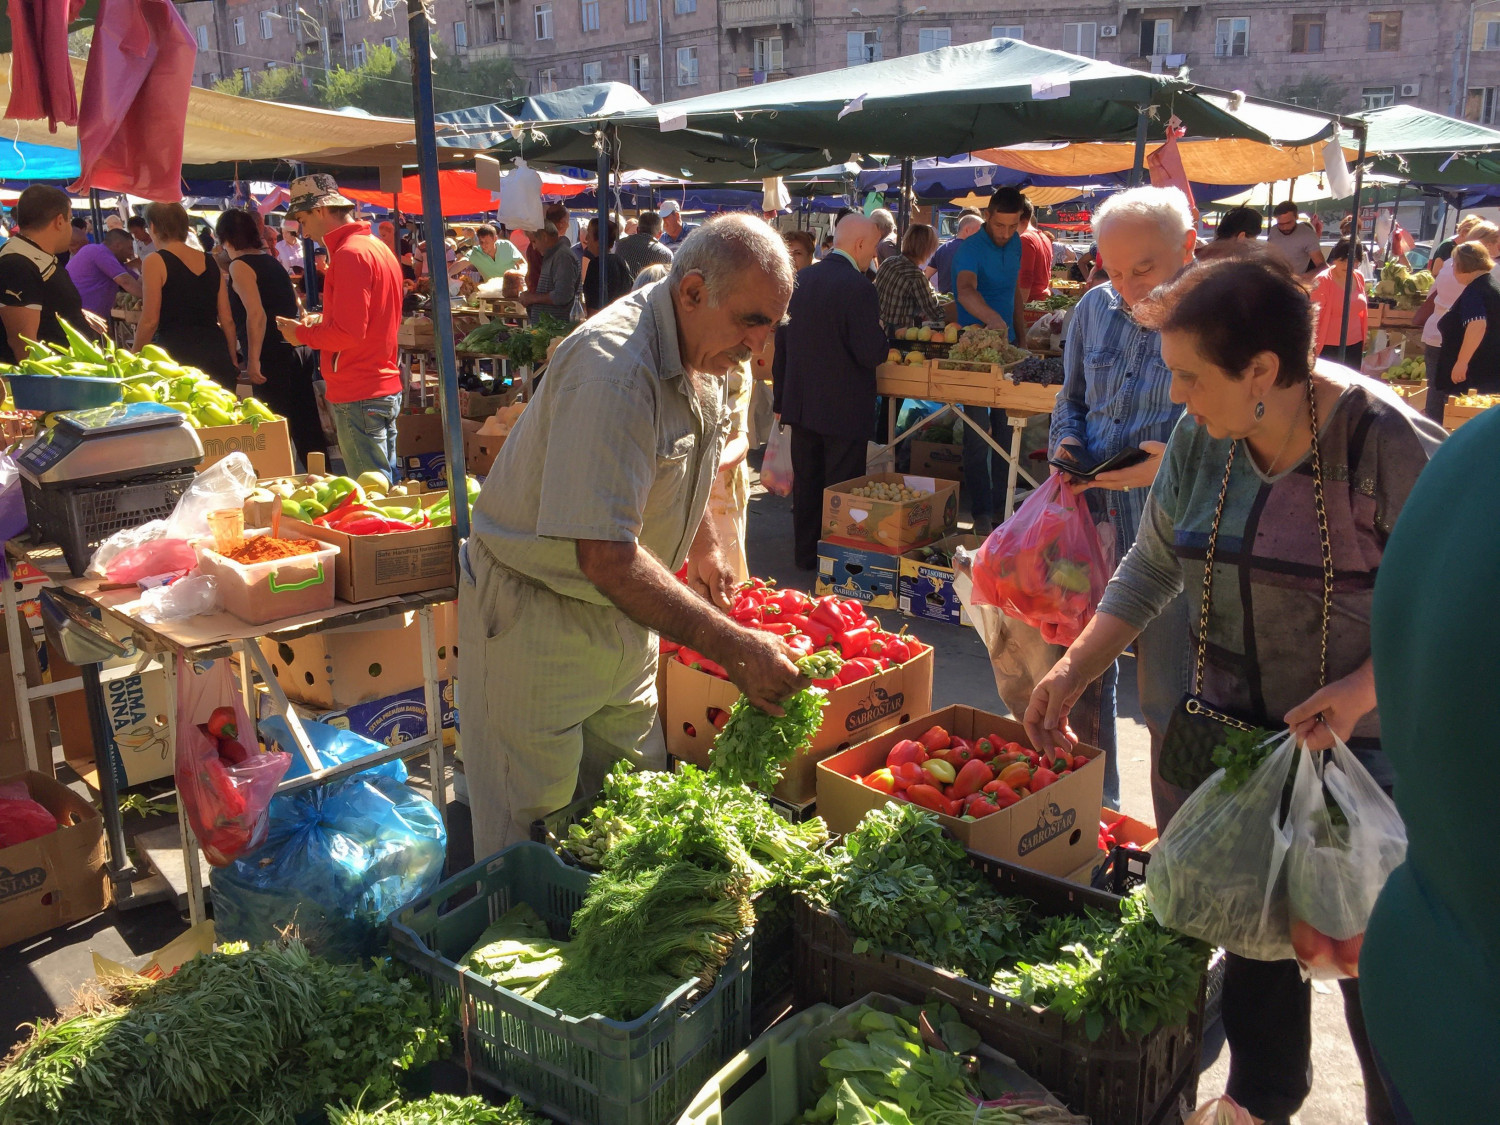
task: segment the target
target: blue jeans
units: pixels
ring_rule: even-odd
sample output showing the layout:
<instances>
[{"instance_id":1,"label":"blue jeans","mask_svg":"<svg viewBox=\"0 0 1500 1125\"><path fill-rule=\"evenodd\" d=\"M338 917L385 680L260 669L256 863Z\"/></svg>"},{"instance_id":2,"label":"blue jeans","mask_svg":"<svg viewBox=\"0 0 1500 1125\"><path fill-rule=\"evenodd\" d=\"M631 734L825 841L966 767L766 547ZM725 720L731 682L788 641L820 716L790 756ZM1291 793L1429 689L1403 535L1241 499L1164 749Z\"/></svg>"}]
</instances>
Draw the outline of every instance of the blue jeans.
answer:
<instances>
[{"instance_id":1,"label":"blue jeans","mask_svg":"<svg viewBox=\"0 0 1500 1125\"><path fill-rule=\"evenodd\" d=\"M1009 440L1007 419L1004 410L967 406L962 408L967 418L963 431L963 491L969 498L972 515L976 522L1001 522L1008 468L1004 459L995 455L991 447L980 435L976 428L988 427L991 434L1003 445Z\"/></svg>"},{"instance_id":2,"label":"blue jeans","mask_svg":"<svg viewBox=\"0 0 1500 1125\"><path fill-rule=\"evenodd\" d=\"M393 481L396 475L396 420L402 406L402 394L343 403L329 403L346 474L354 478L366 471L380 471Z\"/></svg>"}]
</instances>

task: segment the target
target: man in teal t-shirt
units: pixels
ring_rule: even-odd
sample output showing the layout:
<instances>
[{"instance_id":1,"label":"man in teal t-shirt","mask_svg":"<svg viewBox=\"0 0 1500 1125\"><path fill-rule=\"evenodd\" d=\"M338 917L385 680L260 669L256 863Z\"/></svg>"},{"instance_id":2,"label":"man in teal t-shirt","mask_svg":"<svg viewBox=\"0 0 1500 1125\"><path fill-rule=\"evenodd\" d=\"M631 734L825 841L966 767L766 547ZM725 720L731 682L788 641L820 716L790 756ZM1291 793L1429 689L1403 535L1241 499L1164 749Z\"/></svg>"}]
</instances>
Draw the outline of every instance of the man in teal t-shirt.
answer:
<instances>
[{"instance_id":1,"label":"man in teal t-shirt","mask_svg":"<svg viewBox=\"0 0 1500 1125\"><path fill-rule=\"evenodd\" d=\"M1022 312L1018 287L1023 244L1019 234L1025 200L1017 189L1005 186L994 193L985 211L983 227L965 240L954 256L952 267L955 283L958 323L962 326L980 324L990 328L1008 327L1011 342L1018 341L1016 326L1021 322Z\"/></svg>"}]
</instances>

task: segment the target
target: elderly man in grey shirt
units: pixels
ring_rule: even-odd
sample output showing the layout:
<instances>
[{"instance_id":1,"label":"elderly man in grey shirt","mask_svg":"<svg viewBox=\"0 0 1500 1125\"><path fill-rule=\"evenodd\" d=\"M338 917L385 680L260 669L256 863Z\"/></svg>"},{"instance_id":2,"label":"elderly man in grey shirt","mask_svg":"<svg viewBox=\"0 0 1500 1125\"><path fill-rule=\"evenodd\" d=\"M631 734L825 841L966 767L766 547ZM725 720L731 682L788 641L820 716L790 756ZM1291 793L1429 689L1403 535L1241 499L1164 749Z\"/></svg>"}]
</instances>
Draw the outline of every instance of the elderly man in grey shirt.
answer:
<instances>
[{"instance_id":1,"label":"elderly man in grey shirt","mask_svg":"<svg viewBox=\"0 0 1500 1125\"><path fill-rule=\"evenodd\" d=\"M520 302L527 306L531 322L536 324L544 313L564 320L569 319L574 301L578 294L581 281L581 264L573 254L570 242L554 222L547 221L542 229L529 232L529 238L544 257L535 290L521 295Z\"/></svg>"},{"instance_id":2,"label":"elderly man in grey shirt","mask_svg":"<svg viewBox=\"0 0 1500 1125\"><path fill-rule=\"evenodd\" d=\"M736 580L705 510L728 430L725 378L733 368L764 349L790 298L794 274L783 242L769 226L749 216L730 214L707 223L681 246L669 277L616 301L564 340L549 365L549 375L505 443L475 504L472 535L462 553L459 597L464 757L478 857L527 838L530 822L597 788L609 766L620 759L661 766L665 751L655 722L658 633L690 646L721 665L752 703L770 711L804 683L780 638L739 626L726 614ZM673 577L686 560L689 585Z\"/></svg>"}]
</instances>

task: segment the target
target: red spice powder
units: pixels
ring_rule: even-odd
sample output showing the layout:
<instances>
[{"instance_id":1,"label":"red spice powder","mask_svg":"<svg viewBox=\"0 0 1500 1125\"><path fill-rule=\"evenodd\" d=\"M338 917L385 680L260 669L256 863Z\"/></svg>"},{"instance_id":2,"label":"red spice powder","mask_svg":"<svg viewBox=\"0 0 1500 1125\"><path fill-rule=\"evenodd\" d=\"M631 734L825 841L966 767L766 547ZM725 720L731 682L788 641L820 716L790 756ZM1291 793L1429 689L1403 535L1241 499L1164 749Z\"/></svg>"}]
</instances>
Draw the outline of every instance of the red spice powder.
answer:
<instances>
[{"instance_id":1,"label":"red spice powder","mask_svg":"<svg viewBox=\"0 0 1500 1125\"><path fill-rule=\"evenodd\" d=\"M244 539L241 544L226 553L225 557L242 564L253 564L298 556L315 552L326 545L316 541L273 538L268 535Z\"/></svg>"}]
</instances>

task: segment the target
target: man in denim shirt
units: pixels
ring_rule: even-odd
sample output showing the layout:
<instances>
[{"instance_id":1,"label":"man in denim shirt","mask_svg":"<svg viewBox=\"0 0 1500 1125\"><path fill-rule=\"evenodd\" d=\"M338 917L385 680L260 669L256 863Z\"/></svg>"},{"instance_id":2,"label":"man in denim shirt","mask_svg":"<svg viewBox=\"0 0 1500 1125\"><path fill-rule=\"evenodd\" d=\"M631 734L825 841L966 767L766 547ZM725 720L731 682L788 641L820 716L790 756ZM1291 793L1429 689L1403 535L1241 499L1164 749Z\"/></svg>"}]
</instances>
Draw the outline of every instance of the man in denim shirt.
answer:
<instances>
[{"instance_id":1,"label":"man in denim shirt","mask_svg":"<svg viewBox=\"0 0 1500 1125\"><path fill-rule=\"evenodd\" d=\"M1080 480L1107 551L1120 561L1134 542L1149 490L1158 470L1167 439L1182 410L1169 399L1171 373L1161 360L1159 334L1137 325L1129 308L1193 260L1195 233L1187 199L1175 188L1141 187L1108 198L1092 218L1101 263L1110 281L1085 293L1070 318L1064 355L1065 379L1051 419L1051 455L1093 466L1133 446L1149 453L1148 458L1136 466L1099 474L1091 483ZM1164 726L1187 687L1191 640L1184 599L1179 597L1135 642L1141 708L1151 735L1152 793L1158 827L1162 829L1186 795L1159 779L1157 767ZM1114 722L1118 664L1103 676L1099 739L1107 755L1105 804L1119 807L1119 779Z\"/></svg>"}]
</instances>

